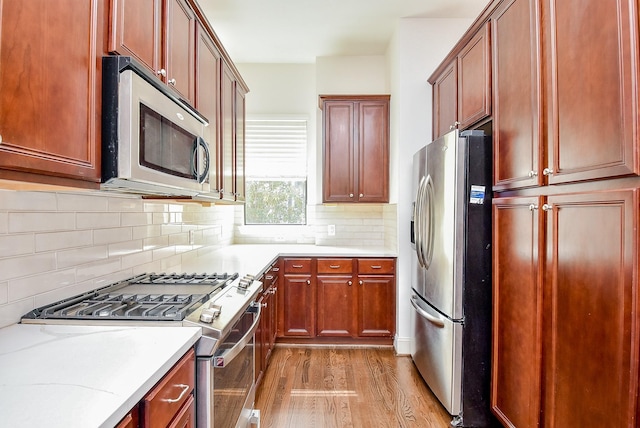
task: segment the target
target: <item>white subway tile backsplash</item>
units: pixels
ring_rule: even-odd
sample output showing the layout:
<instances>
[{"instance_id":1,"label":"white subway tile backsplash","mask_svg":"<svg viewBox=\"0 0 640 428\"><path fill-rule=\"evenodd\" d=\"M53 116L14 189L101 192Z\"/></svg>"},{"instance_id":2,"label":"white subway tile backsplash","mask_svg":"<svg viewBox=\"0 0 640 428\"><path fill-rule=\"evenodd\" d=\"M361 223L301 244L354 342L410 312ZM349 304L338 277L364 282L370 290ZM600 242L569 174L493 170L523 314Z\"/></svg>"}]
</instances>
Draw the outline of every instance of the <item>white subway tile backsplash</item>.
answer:
<instances>
[{"instance_id":1,"label":"white subway tile backsplash","mask_svg":"<svg viewBox=\"0 0 640 428\"><path fill-rule=\"evenodd\" d=\"M0 212L0 234L4 234L8 233L8 213L4 212ZM1 205L0 209L2 209Z\"/></svg>"},{"instance_id":2,"label":"white subway tile backsplash","mask_svg":"<svg viewBox=\"0 0 640 428\"><path fill-rule=\"evenodd\" d=\"M8 257L29 254L33 253L35 249L35 239L33 234L17 234L13 235L8 235L0 236L0 257Z\"/></svg>"},{"instance_id":3,"label":"white subway tile backsplash","mask_svg":"<svg viewBox=\"0 0 640 428\"><path fill-rule=\"evenodd\" d=\"M35 249L37 252L41 252L87 246L92 245L92 233L89 229L82 231L53 232L49 233L39 233L35 234Z\"/></svg>"},{"instance_id":4,"label":"white subway tile backsplash","mask_svg":"<svg viewBox=\"0 0 640 428\"><path fill-rule=\"evenodd\" d=\"M151 251L141 251L143 252L131 253L133 254L124 255L121 259L121 267L124 269L132 268L141 265L153 262L153 255Z\"/></svg>"},{"instance_id":5,"label":"white subway tile backsplash","mask_svg":"<svg viewBox=\"0 0 640 428\"><path fill-rule=\"evenodd\" d=\"M108 259L95 262L80 266L76 268L77 281L81 282L86 281L107 275L112 275L121 269L120 258L115 259Z\"/></svg>"},{"instance_id":6,"label":"white subway tile backsplash","mask_svg":"<svg viewBox=\"0 0 640 428\"><path fill-rule=\"evenodd\" d=\"M56 270L56 257L55 253L51 252L49 253L35 254L24 256L0 259L0 281L28 276L31 275Z\"/></svg>"},{"instance_id":7,"label":"white subway tile backsplash","mask_svg":"<svg viewBox=\"0 0 640 428\"><path fill-rule=\"evenodd\" d=\"M75 214L71 213L45 212L8 212L8 233L39 232L53 231L74 230L76 225Z\"/></svg>"},{"instance_id":8,"label":"white subway tile backsplash","mask_svg":"<svg viewBox=\"0 0 640 428\"><path fill-rule=\"evenodd\" d=\"M43 192L31 192L7 190L0 190L0 209L8 211L57 211L57 201L55 193Z\"/></svg>"},{"instance_id":9,"label":"white subway tile backsplash","mask_svg":"<svg viewBox=\"0 0 640 428\"><path fill-rule=\"evenodd\" d=\"M68 269L66 270L50 272L9 281L8 286L8 298L10 302L21 300L32 296L54 290L60 288L67 287L75 283L75 269Z\"/></svg>"},{"instance_id":10,"label":"white subway tile backsplash","mask_svg":"<svg viewBox=\"0 0 640 428\"><path fill-rule=\"evenodd\" d=\"M8 282L1 282L0 285L0 305L5 305L8 301Z\"/></svg>"},{"instance_id":11,"label":"white subway tile backsplash","mask_svg":"<svg viewBox=\"0 0 640 428\"><path fill-rule=\"evenodd\" d=\"M107 211L108 207L108 198L102 197L96 194L90 195L71 193L59 193L57 196L57 211L89 211L96 212Z\"/></svg>"},{"instance_id":12,"label":"white subway tile backsplash","mask_svg":"<svg viewBox=\"0 0 640 428\"><path fill-rule=\"evenodd\" d=\"M58 267L64 268L81 265L107 259L108 255L108 248L105 244L101 246L95 246L62 251L59 251L57 255Z\"/></svg>"},{"instance_id":13,"label":"white subway tile backsplash","mask_svg":"<svg viewBox=\"0 0 640 428\"><path fill-rule=\"evenodd\" d=\"M0 307L0 327L4 327L15 323L20 320L22 316L35 308L34 303L34 299L35 298L31 297L26 299L14 302L9 303Z\"/></svg>"},{"instance_id":14,"label":"white subway tile backsplash","mask_svg":"<svg viewBox=\"0 0 640 428\"><path fill-rule=\"evenodd\" d=\"M108 228L120 226L120 213L108 213L104 212L98 213L93 213L77 212L77 229L95 229Z\"/></svg>"},{"instance_id":15,"label":"white subway tile backsplash","mask_svg":"<svg viewBox=\"0 0 640 428\"><path fill-rule=\"evenodd\" d=\"M142 200L136 197L111 197L107 198L108 202L108 211L113 212L140 212L144 211L144 207L145 205Z\"/></svg>"},{"instance_id":16,"label":"white subway tile backsplash","mask_svg":"<svg viewBox=\"0 0 640 428\"><path fill-rule=\"evenodd\" d=\"M133 241L128 241L116 243L108 245L108 256L112 258L131 254L141 252L143 249L143 240L131 240Z\"/></svg>"},{"instance_id":17,"label":"white subway tile backsplash","mask_svg":"<svg viewBox=\"0 0 640 428\"><path fill-rule=\"evenodd\" d=\"M95 245L111 244L111 243L128 241L134 239L133 234L132 228L128 227L123 227L119 228L114 228L93 230L93 241Z\"/></svg>"},{"instance_id":18,"label":"white subway tile backsplash","mask_svg":"<svg viewBox=\"0 0 640 428\"><path fill-rule=\"evenodd\" d=\"M168 236L163 236L151 237L143 240L143 250L151 250L168 246Z\"/></svg>"},{"instance_id":19,"label":"white subway tile backsplash","mask_svg":"<svg viewBox=\"0 0 640 428\"><path fill-rule=\"evenodd\" d=\"M131 228L132 234L132 239L141 239L153 237L161 236L162 232L162 228L161 225L147 225L145 226L135 226Z\"/></svg>"},{"instance_id":20,"label":"white subway tile backsplash","mask_svg":"<svg viewBox=\"0 0 640 428\"><path fill-rule=\"evenodd\" d=\"M141 213L135 212L137 213L121 213L121 226L146 226L152 222L153 216L151 213Z\"/></svg>"}]
</instances>

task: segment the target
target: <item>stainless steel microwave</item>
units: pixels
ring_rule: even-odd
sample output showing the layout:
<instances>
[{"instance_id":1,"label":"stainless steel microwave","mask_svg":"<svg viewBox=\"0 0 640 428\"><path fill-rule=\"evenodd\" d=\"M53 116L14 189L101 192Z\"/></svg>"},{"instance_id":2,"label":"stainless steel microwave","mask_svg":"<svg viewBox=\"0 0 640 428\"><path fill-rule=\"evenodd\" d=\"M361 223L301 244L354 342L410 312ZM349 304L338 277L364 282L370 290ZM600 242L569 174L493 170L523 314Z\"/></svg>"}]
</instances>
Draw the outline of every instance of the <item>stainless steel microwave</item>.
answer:
<instances>
[{"instance_id":1,"label":"stainless steel microwave","mask_svg":"<svg viewBox=\"0 0 640 428\"><path fill-rule=\"evenodd\" d=\"M120 56L103 57L102 163L102 189L145 195L175 197L186 197L209 200L214 199L218 195L211 193L209 178L210 166L215 163L215 156L204 137L208 121L132 58Z\"/></svg>"}]
</instances>

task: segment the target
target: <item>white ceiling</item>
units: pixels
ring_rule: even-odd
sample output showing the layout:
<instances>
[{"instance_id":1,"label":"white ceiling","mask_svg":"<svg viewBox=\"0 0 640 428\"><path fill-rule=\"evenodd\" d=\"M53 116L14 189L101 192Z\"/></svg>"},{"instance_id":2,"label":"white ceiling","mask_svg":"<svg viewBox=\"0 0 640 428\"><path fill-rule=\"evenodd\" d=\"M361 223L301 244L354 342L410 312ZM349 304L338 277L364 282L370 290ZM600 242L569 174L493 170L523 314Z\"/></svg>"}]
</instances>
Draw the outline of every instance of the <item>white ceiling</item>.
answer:
<instances>
[{"instance_id":1,"label":"white ceiling","mask_svg":"<svg viewBox=\"0 0 640 428\"><path fill-rule=\"evenodd\" d=\"M198 0L199 4L204 11L218 36L235 63L314 63L317 56L378 55L385 53L399 18L476 18L490 0Z\"/></svg>"}]
</instances>

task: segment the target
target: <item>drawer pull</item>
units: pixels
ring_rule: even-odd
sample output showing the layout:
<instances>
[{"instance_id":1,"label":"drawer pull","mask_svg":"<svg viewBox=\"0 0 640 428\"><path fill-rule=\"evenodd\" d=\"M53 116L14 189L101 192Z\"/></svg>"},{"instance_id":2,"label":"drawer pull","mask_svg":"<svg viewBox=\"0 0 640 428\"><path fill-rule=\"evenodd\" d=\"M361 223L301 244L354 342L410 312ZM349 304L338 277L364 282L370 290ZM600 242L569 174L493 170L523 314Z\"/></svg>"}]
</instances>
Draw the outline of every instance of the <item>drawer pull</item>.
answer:
<instances>
[{"instance_id":1,"label":"drawer pull","mask_svg":"<svg viewBox=\"0 0 640 428\"><path fill-rule=\"evenodd\" d=\"M278 267L273 267L272 270L273 272L277 272L281 269Z\"/></svg>"},{"instance_id":2,"label":"drawer pull","mask_svg":"<svg viewBox=\"0 0 640 428\"><path fill-rule=\"evenodd\" d=\"M267 275L266 278L268 280L272 280L274 278L273 275Z\"/></svg>"},{"instance_id":3,"label":"drawer pull","mask_svg":"<svg viewBox=\"0 0 640 428\"><path fill-rule=\"evenodd\" d=\"M383 267L380 265L372 265L371 268L374 269L380 269Z\"/></svg>"},{"instance_id":4,"label":"drawer pull","mask_svg":"<svg viewBox=\"0 0 640 428\"><path fill-rule=\"evenodd\" d=\"M171 403L175 403L181 401L185 394L189 392L190 388L190 386L185 384L177 384L179 385L174 385L182 389L181 393L180 394L177 398L173 399L162 399L160 400L166 402Z\"/></svg>"},{"instance_id":5,"label":"drawer pull","mask_svg":"<svg viewBox=\"0 0 640 428\"><path fill-rule=\"evenodd\" d=\"M332 269L338 269L342 266L338 265L330 265L329 267Z\"/></svg>"},{"instance_id":6,"label":"drawer pull","mask_svg":"<svg viewBox=\"0 0 640 428\"><path fill-rule=\"evenodd\" d=\"M303 265L297 265L295 264L291 266L294 268L303 268Z\"/></svg>"}]
</instances>

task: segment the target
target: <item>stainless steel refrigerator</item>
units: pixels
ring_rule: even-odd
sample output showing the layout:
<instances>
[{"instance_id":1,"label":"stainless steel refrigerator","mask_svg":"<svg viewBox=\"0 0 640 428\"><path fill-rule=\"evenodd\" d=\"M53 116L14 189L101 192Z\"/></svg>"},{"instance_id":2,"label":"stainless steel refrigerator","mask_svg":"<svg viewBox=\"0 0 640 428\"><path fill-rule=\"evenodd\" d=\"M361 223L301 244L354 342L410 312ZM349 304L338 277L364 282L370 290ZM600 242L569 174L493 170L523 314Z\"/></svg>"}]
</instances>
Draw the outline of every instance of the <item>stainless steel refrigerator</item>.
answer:
<instances>
[{"instance_id":1,"label":"stainless steel refrigerator","mask_svg":"<svg viewBox=\"0 0 640 428\"><path fill-rule=\"evenodd\" d=\"M415 198L411 223L411 239L414 250L411 304L414 310L414 345L412 353L413 360L425 381L453 418L451 424L455 427L489 427L495 423L490 411L491 291L491 204L492 162L491 139L481 131L467 131L460 133L455 130L428 144L414 155L413 164Z\"/></svg>"}]
</instances>

